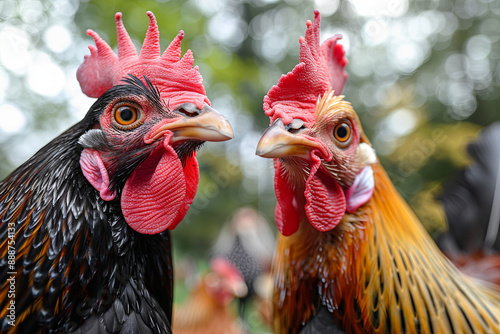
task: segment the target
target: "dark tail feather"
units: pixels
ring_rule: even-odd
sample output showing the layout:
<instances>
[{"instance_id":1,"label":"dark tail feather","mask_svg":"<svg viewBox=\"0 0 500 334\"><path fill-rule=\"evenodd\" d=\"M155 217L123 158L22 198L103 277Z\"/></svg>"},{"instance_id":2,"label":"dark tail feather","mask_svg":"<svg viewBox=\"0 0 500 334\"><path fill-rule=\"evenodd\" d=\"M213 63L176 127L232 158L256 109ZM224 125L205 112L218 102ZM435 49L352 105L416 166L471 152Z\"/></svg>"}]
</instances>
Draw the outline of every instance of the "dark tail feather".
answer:
<instances>
[{"instance_id":1,"label":"dark tail feather","mask_svg":"<svg viewBox=\"0 0 500 334\"><path fill-rule=\"evenodd\" d=\"M468 253L483 251L489 252L493 251L500 252L500 137L500 122L496 122L483 130L478 140L468 145L468 153L474 161L471 165L464 169L452 183L445 187L444 192L438 199L443 203L448 222L449 231L441 240L440 245L444 251L453 251L453 249Z\"/></svg>"},{"instance_id":2,"label":"dark tail feather","mask_svg":"<svg viewBox=\"0 0 500 334\"><path fill-rule=\"evenodd\" d=\"M344 334L347 332L342 329L340 325L335 322L334 319L333 314L329 312L325 306L321 306L316 314L306 325L300 332L300 334L318 334L322 333L335 334Z\"/></svg>"}]
</instances>

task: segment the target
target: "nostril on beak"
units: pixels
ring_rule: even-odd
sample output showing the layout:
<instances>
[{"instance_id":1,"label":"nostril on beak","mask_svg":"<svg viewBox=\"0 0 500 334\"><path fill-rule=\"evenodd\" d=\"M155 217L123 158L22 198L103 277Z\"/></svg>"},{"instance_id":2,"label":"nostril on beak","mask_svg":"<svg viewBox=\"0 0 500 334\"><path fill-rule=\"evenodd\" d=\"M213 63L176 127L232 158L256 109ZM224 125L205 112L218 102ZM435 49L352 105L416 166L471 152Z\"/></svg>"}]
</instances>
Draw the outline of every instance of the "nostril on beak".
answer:
<instances>
[{"instance_id":1,"label":"nostril on beak","mask_svg":"<svg viewBox=\"0 0 500 334\"><path fill-rule=\"evenodd\" d=\"M293 134L296 134L300 132L305 129L305 126L301 126L301 127L297 129L291 128L287 129L287 131Z\"/></svg>"},{"instance_id":2,"label":"nostril on beak","mask_svg":"<svg viewBox=\"0 0 500 334\"><path fill-rule=\"evenodd\" d=\"M299 119L294 119L292 122L285 127L287 131L293 134L299 133L301 131L305 129L304 122L303 120Z\"/></svg>"},{"instance_id":3,"label":"nostril on beak","mask_svg":"<svg viewBox=\"0 0 500 334\"><path fill-rule=\"evenodd\" d=\"M178 112L183 114L189 117L194 117L199 115L201 113L197 111L189 111L183 108L179 108L178 111Z\"/></svg>"}]
</instances>

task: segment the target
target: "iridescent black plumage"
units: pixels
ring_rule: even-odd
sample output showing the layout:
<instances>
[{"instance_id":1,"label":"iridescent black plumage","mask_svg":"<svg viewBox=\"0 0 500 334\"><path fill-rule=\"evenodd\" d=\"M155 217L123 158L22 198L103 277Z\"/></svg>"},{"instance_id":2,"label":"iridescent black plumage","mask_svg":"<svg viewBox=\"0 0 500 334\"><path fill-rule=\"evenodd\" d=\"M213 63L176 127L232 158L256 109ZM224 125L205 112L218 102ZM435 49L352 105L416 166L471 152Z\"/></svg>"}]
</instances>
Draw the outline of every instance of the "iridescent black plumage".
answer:
<instances>
[{"instance_id":1,"label":"iridescent black plumage","mask_svg":"<svg viewBox=\"0 0 500 334\"><path fill-rule=\"evenodd\" d=\"M161 113L162 104L158 93L152 85L147 86L132 76L126 84L113 87L97 100L84 119L53 140L0 183L0 283L0 330L22 333L55 333L64 332L87 333L127 333L131 332L170 333L172 301L172 266L170 236L168 231L155 235L142 235L132 230L125 221L120 208L120 192L127 178L136 166L150 154L157 145L141 146L139 140L117 143L106 137L88 136L84 144L93 146L114 156L115 165L110 168L110 182L119 195L113 201L105 202L83 175L79 162L83 148L79 141L83 134L98 127L99 116L107 105L116 99L131 96L142 96ZM16 272L15 282L16 327L8 325L7 307L10 300L7 296L9 272ZM15 271L8 267L7 242L9 223L15 225L16 234L15 241L16 256ZM199 145L189 146L190 152L182 152L183 157L190 155Z\"/></svg>"}]
</instances>

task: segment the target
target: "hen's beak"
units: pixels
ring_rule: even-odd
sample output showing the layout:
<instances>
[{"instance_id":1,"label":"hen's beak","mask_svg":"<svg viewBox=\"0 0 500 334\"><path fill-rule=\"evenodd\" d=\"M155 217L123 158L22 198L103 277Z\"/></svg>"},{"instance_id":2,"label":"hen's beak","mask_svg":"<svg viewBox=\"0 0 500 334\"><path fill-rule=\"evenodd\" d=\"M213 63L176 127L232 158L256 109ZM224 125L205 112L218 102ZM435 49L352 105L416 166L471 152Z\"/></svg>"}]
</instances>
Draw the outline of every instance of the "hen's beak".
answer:
<instances>
[{"instance_id":1,"label":"hen's beak","mask_svg":"<svg viewBox=\"0 0 500 334\"><path fill-rule=\"evenodd\" d=\"M293 134L286 130L282 121L278 119L264 132L257 146L256 155L267 158L280 158L290 156L295 156L308 159L310 156L310 152L315 149L322 151L324 150L323 146L317 142L304 137L298 134Z\"/></svg>"},{"instance_id":2,"label":"hen's beak","mask_svg":"<svg viewBox=\"0 0 500 334\"><path fill-rule=\"evenodd\" d=\"M183 115L175 121L163 124L158 128L153 130L149 140L152 141L162 137L166 130L170 130L174 133L171 142L193 139L216 142L225 141L233 138L234 136L232 128L227 119L221 114L207 105L206 104L202 111L198 114L193 116Z\"/></svg>"},{"instance_id":3,"label":"hen's beak","mask_svg":"<svg viewBox=\"0 0 500 334\"><path fill-rule=\"evenodd\" d=\"M244 297L248 294L248 290L247 286L243 280L233 280L229 282L228 286L231 292L235 297L240 298Z\"/></svg>"}]
</instances>

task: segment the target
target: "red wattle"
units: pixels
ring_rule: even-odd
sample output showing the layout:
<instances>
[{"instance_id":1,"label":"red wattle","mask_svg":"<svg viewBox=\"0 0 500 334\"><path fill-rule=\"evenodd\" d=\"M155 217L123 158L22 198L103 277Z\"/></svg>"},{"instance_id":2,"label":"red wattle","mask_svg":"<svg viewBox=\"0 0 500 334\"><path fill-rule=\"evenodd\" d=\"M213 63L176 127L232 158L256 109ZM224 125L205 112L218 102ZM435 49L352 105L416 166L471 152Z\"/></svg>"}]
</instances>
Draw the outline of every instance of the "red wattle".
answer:
<instances>
[{"instance_id":1,"label":"red wattle","mask_svg":"<svg viewBox=\"0 0 500 334\"><path fill-rule=\"evenodd\" d=\"M186 195L184 201L184 205L180 207L176 218L172 224L168 229L174 229L182 220L187 213L188 210L193 201L196 194L199 181L199 169L198 164L196 158L196 153L194 153L192 157L186 159L186 163L184 169L184 173L186 188Z\"/></svg>"},{"instance_id":2,"label":"red wattle","mask_svg":"<svg viewBox=\"0 0 500 334\"><path fill-rule=\"evenodd\" d=\"M304 194L306 199L305 212L310 223L319 231L329 231L336 227L341 220L346 210L346 202L343 190L337 182L330 176L318 169L321 167L321 160L313 151L310 156L313 160L310 174L306 182L306 186Z\"/></svg>"},{"instance_id":3,"label":"red wattle","mask_svg":"<svg viewBox=\"0 0 500 334\"><path fill-rule=\"evenodd\" d=\"M299 205L298 203L294 203L294 192L287 179L283 175L283 173L279 159L274 159L275 177L274 183L277 200L277 204L275 210L275 219L278 230L285 236L289 236L293 234L298 230L300 221L302 216L298 209Z\"/></svg>"},{"instance_id":4,"label":"red wattle","mask_svg":"<svg viewBox=\"0 0 500 334\"><path fill-rule=\"evenodd\" d=\"M164 144L156 149L146 160L136 167L125 183L121 198L122 212L126 221L132 229L143 234L154 234L159 233L169 228L173 229L182 219L186 213L195 195L198 182L198 168L195 158L188 159L184 169L176 153L169 143L172 132L164 137Z\"/></svg>"}]
</instances>

